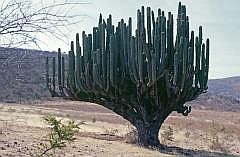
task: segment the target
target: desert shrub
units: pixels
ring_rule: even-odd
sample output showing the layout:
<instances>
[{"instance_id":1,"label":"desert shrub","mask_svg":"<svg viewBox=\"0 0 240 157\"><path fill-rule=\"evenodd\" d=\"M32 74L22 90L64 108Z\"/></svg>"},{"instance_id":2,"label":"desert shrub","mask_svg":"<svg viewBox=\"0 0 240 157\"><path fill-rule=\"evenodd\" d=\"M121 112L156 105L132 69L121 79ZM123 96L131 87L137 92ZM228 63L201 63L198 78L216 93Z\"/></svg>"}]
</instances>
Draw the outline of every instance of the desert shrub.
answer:
<instances>
[{"instance_id":1,"label":"desert shrub","mask_svg":"<svg viewBox=\"0 0 240 157\"><path fill-rule=\"evenodd\" d=\"M50 133L48 134L47 143L40 143L40 145L37 152L32 155L33 156L39 157L46 156L55 155L55 153L56 149L60 149L67 146L66 145L66 144L74 141L75 139L74 135L79 131L79 126L80 124L73 121L68 121L66 124L61 121L63 120L57 120L57 118L53 116L49 115L43 118L46 123L50 126Z\"/></svg>"},{"instance_id":2,"label":"desert shrub","mask_svg":"<svg viewBox=\"0 0 240 157\"><path fill-rule=\"evenodd\" d=\"M109 129L105 129L104 131L104 134L114 136L119 132L118 129L114 129L113 128Z\"/></svg>"},{"instance_id":3,"label":"desert shrub","mask_svg":"<svg viewBox=\"0 0 240 157\"><path fill-rule=\"evenodd\" d=\"M8 112L16 112L16 109L10 107L9 109L8 107Z\"/></svg>"},{"instance_id":4,"label":"desert shrub","mask_svg":"<svg viewBox=\"0 0 240 157\"><path fill-rule=\"evenodd\" d=\"M190 131L186 131L184 135L185 135L186 138L189 138L191 134Z\"/></svg>"},{"instance_id":5,"label":"desert shrub","mask_svg":"<svg viewBox=\"0 0 240 157\"><path fill-rule=\"evenodd\" d=\"M137 129L133 127L128 125L128 129L129 131L125 134L124 139L125 142L127 143L134 144L138 144L138 134Z\"/></svg>"},{"instance_id":6,"label":"desert shrub","mask_svg":"<svg viewBox=\"0 0 240 157\"><path fill-rule=\"evenodd\" d=\"M174 136L173 128L171 126L167 126L169 127L165 130L163 132L161 135L161 137L163 144L167 144L169 141L173 141L174 139L174 138L173 134Z\"/></svg>"},{"instance_id":7,"label":"desert shrub","mask_svg":"<svg viewBox=\"0 0 240 157\"><path fill-rule=\"evenodd\" d=\"M8 122L4 120L0 120L1 124L0 122L1 126L0 124L0 135L5 135L6 137L6 133L8 130L8 126L9 128L8 123Z\"/></svg>"},{"instance_id":8,"label":"desert shrub","mask_svg":"<svg viewBox=\"0 0 240 157\"><path fill-rule=\"evenodd\" d=\"M210 124L208 135L209 133L208 138L210 142L210 144L209 148L215 151L228 152L230 151L231 145L230 143L233 141L233 136L228 134L225 127L224 126L213 121L212 120L211 126Z\"/></svg>"},{"instance_id":9,"label":"desert shrub","mask_svg":"<svg viewBox=\"0 0 240 157\"><path fill-rule=\"evenodd\" d=\"M97 121L95 115L92 119L92 123L95 123Z\"/></svg>"}]
</instances>

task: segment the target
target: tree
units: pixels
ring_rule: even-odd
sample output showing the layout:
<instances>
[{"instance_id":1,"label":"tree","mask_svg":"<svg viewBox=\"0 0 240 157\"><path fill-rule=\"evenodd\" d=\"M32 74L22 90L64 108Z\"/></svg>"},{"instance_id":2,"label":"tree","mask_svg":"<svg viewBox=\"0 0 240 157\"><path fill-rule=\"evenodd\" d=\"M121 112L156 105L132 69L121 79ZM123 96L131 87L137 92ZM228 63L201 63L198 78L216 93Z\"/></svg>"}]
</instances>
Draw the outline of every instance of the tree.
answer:
<instances>
[{"instance_id":1,"label":"tree","mask_svg":"<svg viewBox=\"0 0 240 157\"><path fill-rule=\"evenodd\" d=\"M68 37L66 32L68 26L75 24L79 22L79 15L72 14L71 11L72 7L81 4L86 4L84 3L71 3L66 1L62 3L51 2L42 0L37 1L25 0L3 0L0 4L0 46L9 47L19 47L25 45L33 44L39 48L39 43L44 42L40 40L39 35L44 35L49 37L50 36L63 41Z\"/></svg>"},{"instance_id":2,"label":"tree","mask_svg":"<svg viewBox=\"0 0 240 157\"><path fill-rule=\"evenodd\" d=\"M177 33L174 45L173 31L174 21L170 11L167 20L163 12L159 9L156 18L151 8L147 7L147 30L145 27L145 11L144 7L137 11L137 28L134 36L132 32L132 20L130 17L127 25L122 19L115 28L112 24L111 14L105 23L100 14L98 27L93 27L93 35L82 33L82 50L79 43L79 34L76 35L76 47L74 50L74 41L71 42L71 49L67 57L61 54L61 50L59 48L58 57L58 79L55 78L55 58L53 58L53 73L50 78L49 69L49 60L47 57L47 85L53 96L60 96L74 100L87 101L97 103L111 110L120 115L137 128L140 143L146 146L158 146L160 143L158 136L160 128L166 118L174 111L182 114L186 117L191 111L191 106L186 105L186 102L196 99L202 93L207 92L207 88L209 65L209 38L206 42L206 46L202 41L202 26L199 27L199 34L195 39L193 30L189 34L189 19L186 13L186 7L179 2L177 22ZM67 81L65 82L65 73L64 58L68 58L68 66ZM55 80L57 80L59 88L55 89Z\"/></svg>"}]
</instances>

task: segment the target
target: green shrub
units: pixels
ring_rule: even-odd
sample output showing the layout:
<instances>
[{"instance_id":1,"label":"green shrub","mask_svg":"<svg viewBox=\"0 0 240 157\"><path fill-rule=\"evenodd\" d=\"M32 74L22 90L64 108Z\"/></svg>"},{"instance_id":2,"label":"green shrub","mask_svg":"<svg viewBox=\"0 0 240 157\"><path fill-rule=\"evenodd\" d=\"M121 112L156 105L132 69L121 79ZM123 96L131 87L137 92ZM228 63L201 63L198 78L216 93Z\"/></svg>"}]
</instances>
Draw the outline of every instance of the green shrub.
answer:
<instances>
[{"instance_id":1,"label":"green shrub","mask_svg":"<svg viewBox=\"0 0 240 157\"><path fill-rule=\"evenodd\" d=\"M53 152L51 153L55 154L56 149L60 149L67 146L66 145L66 144L74 141L75 139L74 135L79 131L79 126L80 124L73 121L69 121L65 124L61 121L63 120L57 120L57 118L51 115L48 115L43 118L46 123L50 126L50 132L48 135L47 143L42 144L41 142L38 152L34 155L32 156L41 157L46 155L47 156L51 155L48 153Z\"/></svg>"}]
</instances>

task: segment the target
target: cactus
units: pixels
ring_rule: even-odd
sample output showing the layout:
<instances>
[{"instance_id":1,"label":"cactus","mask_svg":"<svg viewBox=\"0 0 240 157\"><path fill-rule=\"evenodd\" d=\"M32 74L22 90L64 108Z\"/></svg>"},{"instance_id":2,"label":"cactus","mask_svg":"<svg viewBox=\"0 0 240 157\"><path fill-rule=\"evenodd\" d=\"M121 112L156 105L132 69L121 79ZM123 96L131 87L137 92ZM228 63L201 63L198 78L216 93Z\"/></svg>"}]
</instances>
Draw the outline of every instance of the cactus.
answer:
<instances>
[{"instance_id":1,"label":"cactus","mask_svg":"<svg viewBox=\"0 0 240 157\"><path fill-rule=\"evenodd\" d=\"M64 59L64 56L62 56L62 58L61 58L61 67L63 68L61 69L61 80L62 82L61 81L62 89L63 89L63 87L65 86L65 59ZM62 91L62 92L64 92ZM62 93L62 94L64 94Z\"/></svg>"},{"instance_id":2,"label":"cactus","mask_svg":"<svg viewBox=\"0 0 240 157\"><path fill-rule=\"evenodd\" d=\"M149 6L146 12L146 25L145 22L145 9L143 7L137 11L137 27L135 33L132 30L132 20L130 17L127 23L122 19L117 26L113 26L111 14L105 21L100 13L98 26L93 28L93 35L82 32L82 50L79 41L79 34L76 35L76 47L74 50L74 41L71 42L71 48L68 55L68 64L67 85L65 86L64 58L62 58L62 65L59 65L58 70L60 74L58 79L59 83L58 85L65 89L65 93L61 93L58 95L67 96L74 100L82 100L97 103L112 110L133 124L137 128L139 136L139 142L145 145L159 145L158 133L159 129L166 118L174 111L181 113L186 117L191 111L191 107L184 103L195 99L202 93L206 92L207 88L209 65L209 38L204 44L203 41L202 27L200 25L198 36L195 36L194 32L189 30L189 18L186 13L186 7L179 2L177 21L177 30L176 39L174 42L173 32L174 22L172 13L170 12L165 17L165 12L159 9L156 16ZM53 89L55 92L55 78L53 74L52 83ZM60 59L62 55L58 54L59 59L58 63L61 63ZM49 87L49 75L46 75L47 79ZM47 58L47 72L49 71Z\"/></svg>"},{"instance_id":3,"label":"cactus","mask_svg":"<svg viewBox=\"0 0 240 157\"><path fill-rule=\"evenodd\" d=\"M51 86L50 82L49 71L49 57L46 57L46 63L45 61L46 65L45 63L46 73L45 77L46 79L46 86L49 90L50 88L50 84Z\"/></svg>"},{"instance_id":4,"label":"cactus","mask_svg":"<svg viewBox=\"0 0 240 157\"><path fill-rule=\"evenodd\" d=\"M53 71L52 76L52 78L53 90L55 94L56 88L56 76L55 78L56 72L56 61L54 60L56 60L54 56L53 58L52 62L53 60L52 64L53 68L52 73Z\"/></svg>"},{"instance_id":5,"label":"cactus","mask_svg":"<svg viewBox=\"0 0 240 157\"><path fill-rule=\"evenodd\" d=\"M63 87L62 82L63 84L62 79L64 79L64 76L62 76L62 61L61 50L59 47L58 52L58 65L57 63L58 67L57 65L58 71L57 75L58 73L58 87L60 92L63 93ZM63 65L64 67L64 62Z\"/></svg>"},{"instance_id":6,"label":"cactus","mask_svg":"<svg viewBox=\"0 0 240 157\"><path fill-rule=\"evenodd\" d=\"M58 93L56 91L56 76L55 78L56 72L56 64L55 57L52 58L52 77L50 77L50 76L49 72L50 74L49 61L49 57L46 57L46 65L45 63L46 69L46 86L48 89L50 93L54 98L55 95L56 97Z\"/></svg>"}]
</instances>

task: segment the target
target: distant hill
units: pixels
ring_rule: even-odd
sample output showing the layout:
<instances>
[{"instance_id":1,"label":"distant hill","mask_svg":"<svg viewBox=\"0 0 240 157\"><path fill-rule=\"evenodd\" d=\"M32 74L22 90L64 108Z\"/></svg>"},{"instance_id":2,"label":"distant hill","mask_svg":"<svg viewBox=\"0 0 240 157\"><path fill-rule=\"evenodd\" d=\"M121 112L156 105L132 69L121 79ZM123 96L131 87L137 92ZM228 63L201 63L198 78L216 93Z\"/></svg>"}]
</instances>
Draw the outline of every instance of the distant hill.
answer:
<instances>
[{"instance_id":1,"label":"distant hill","mask_svg":"<svg viewBox=\"0 0 240 157\"><path fill-rule=\"evenodd\" d=\"M52 52L42 51L30 50L10 48L0 48L0 102L21 102L37 100L46 99L44 98L51 97L47 91L45 83L45 56L52 56L56 54Z\"/></svg>"},{"instance_id":2,"label":"distant hill","mask_svg":"<svg viewBox=\"0 0 240 157\"><path fill-rule=\"evenodd\" d=\"M45 56L56 56L56 52L41 51L35 50L31 50L8 48L0 48L0 102L21 102L30 101L50 99L50 96L46 88L45 81ZM204 109L216 110L221 111L231 111L240 112L240 77L230 77L232 78L218 79L210 80L208 93L202 95L196 100L191 103L193 108Z\"/></svg>"},{"instance_id":3,"label":"distant hill","mask_svg":"<svg viewBox=\"0 0 240 157\"><path fill-rule=\"evenodd\" d=\"M206 109L210 109L222 111L240 111L240 77L229 77L231 78L217 79L209 80L208 87L209 85L208 93L206 94L201 95L194 103L197 103L196 107L199 108Z\"/></svg>"},{"instance_id":4,"label":"distant hill","mask_svg":"<svg viewBox=\"0 0 240 157\"><path fill-rule=\"evenodd\" d=\"M214 94L226 95L231 96L229 95L236 97L240 97L240 77L231 77L229 78L222 79L218 79L210 80L209 83L209 91Z\"/></svg>"}]
</instances>

